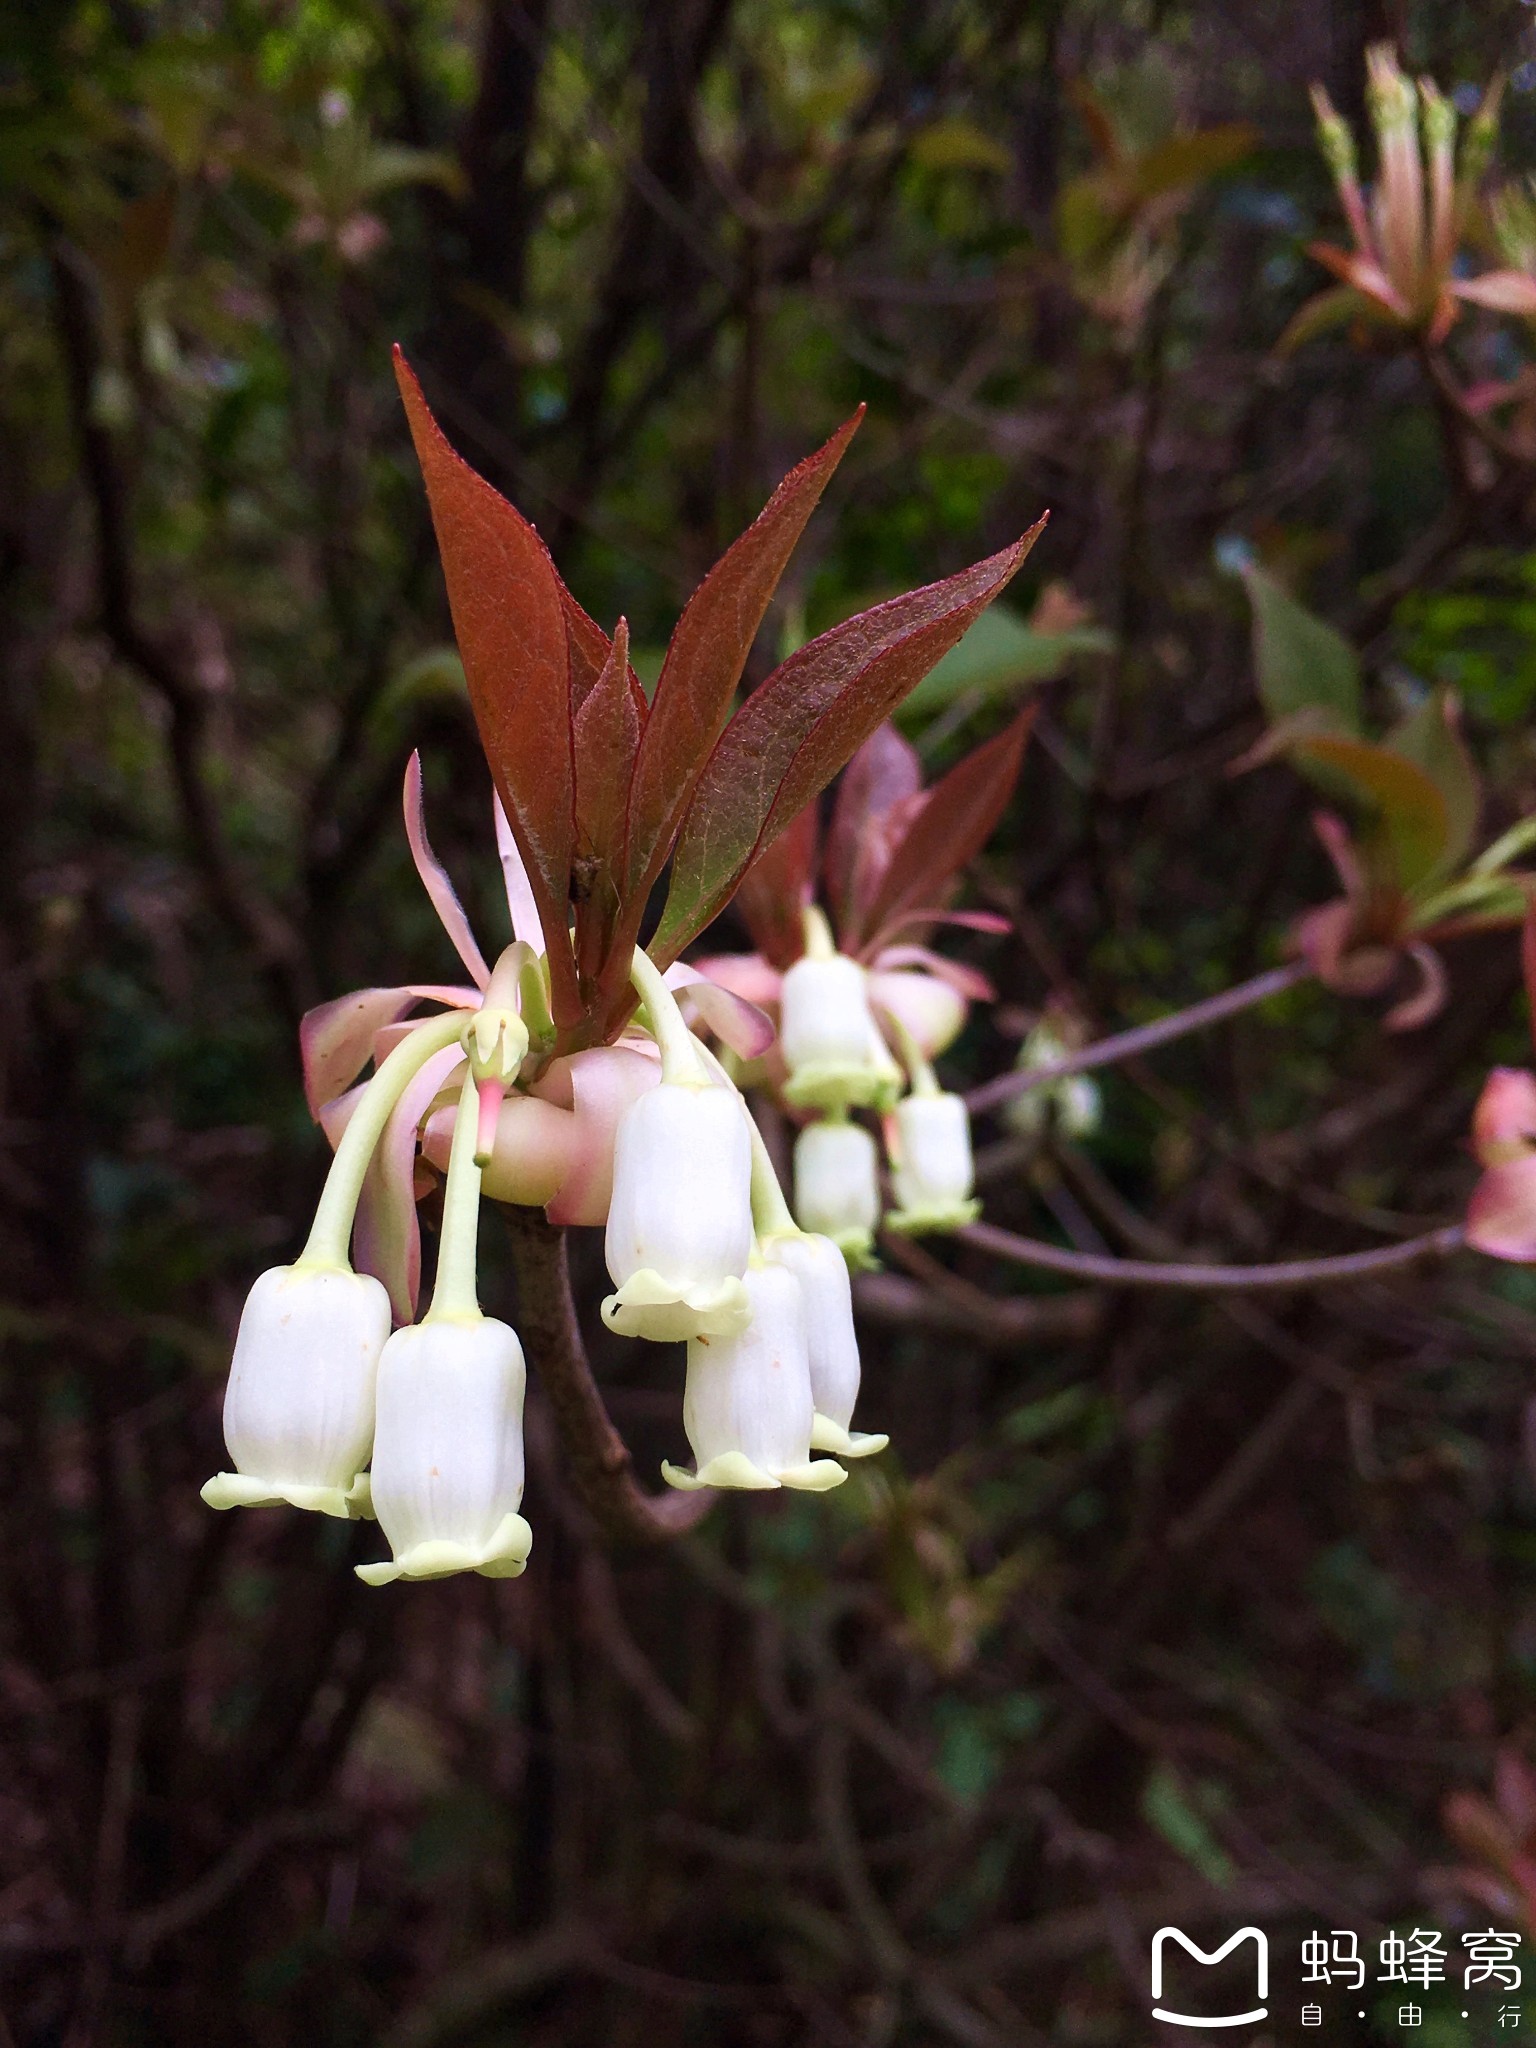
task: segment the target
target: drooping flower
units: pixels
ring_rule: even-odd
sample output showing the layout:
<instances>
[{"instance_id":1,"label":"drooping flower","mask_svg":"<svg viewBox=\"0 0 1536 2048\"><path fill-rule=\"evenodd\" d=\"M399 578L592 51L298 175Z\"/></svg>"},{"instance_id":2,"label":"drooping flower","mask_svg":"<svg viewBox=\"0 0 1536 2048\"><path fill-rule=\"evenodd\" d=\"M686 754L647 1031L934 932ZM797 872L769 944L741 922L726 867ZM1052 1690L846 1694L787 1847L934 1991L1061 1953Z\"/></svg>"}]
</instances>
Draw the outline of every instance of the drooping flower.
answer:
<instances>
[{"instance_id":1,"label":"drooping flower","mask_svg":"<svg viewBox=\"0 0 1536 2048\"><path fill-rule=\"evenodd\" d=\"M887 1228L911 1234L953 1230L976 1219L981 1205L973 1198L974 1168L968 1113L963 1098L934 1088L916 1089L901 1100L887 1122L887 1147L898 1206L885 1218Z\"/></svg>"},{"instance_id":2,"label":"drooping flower","mask_svg":"<svg viewBox=\"0 0 1536 2048\"><path fill-rule=\"evenodd\" d=\"M801 1285L814 1413L811 1448L857 1459L883 1450L890 1440L885 1434L851 1433L851 1424L861 1379L861 1363L855 1327L848 1264L838 1246L828 1236L792 1229L764 1238L764 1259L789 1270Z\"/></svg>"},{"instance_id":3,"label":"drooping flower","mask_svg":"<svg viewBox=\"0 0 1536 2048\"><path fill-rule=\"evenodd\" d=\"M524 1570L533 1535L519 1511L524 1486L523 1407L526 1376L522 1347L511 1326L484 1316L474 1320L425 1322L398 1331L388 1340L378 1371L376 1432L371 1480L374 1511L393 1548L391 1561L358 1567L358 1575L372 1586L400 1578L429 1579L469 1570L490 1577L515 1577Z\"/></svg>"},{"instance_id":4,"label":"drooping flower","mask_svg":"<svg viewBox=\"0 0 1536 2048\"><path fill-rule=\"evenodd\" d=\"M867 1131L843 1117L833 1116L807 1125L796 1138L793 1165L793 1207L801 1228L831 1239L849 1261L857 1264L869 1256L881 1214L877 1146Z\"/></svg>"},{"instance_id":5,"label":"drooping flower","mask_svg":"<svg viewBox=\"0 0 1536 2048\"><path fill-rule=\"evenodd\" d=\"M224 1404L224 1434L236 1470L210 1479L201 1490L204 1501L214 1508L287 1503L341 1517L365 1513L368 1491L364 1475L373 1439L376 1371L391 1326L388 1294L375 1278L340 1267L298 1265L269 1269L253 1285L242 1312Z\"/></svg>"},{"instance_id":6,"label":"drooping flower","mask_svg":"<svg viewBox=\"0 0 1536 2048\"><path fill-rule=\"evenodd\" d=\"M520 1511L524 1480L522 1421L526 1369L520 1344L512 1328L480 1313L475 1276L481 1173L476 1157L478 1077L466 1072L447 1178L437 1277L431 1306L422 1323L399 1331L387 1341L379 1367L371 1484L374 1512L392 1547L392 1560L356 1568L367 1584L381 1585L399 1578L436 1578L467 1570L491 1577L517 1576L524 1568L533 1537Z\"/></svg>"},{"instance_id":7,"label":"drooping flower","mask_svg":"<svg viewBox=\"0 0 1536 2048\"><path fill-rule=\"evenodd\" d=\"M1536 1262L1536 1076L1526 1070L1494 1068L1474 1110L1473 1139L1475 1153L1485 1170L1471 1196L1466 1219L1467 1243L1488 1255L1519 1263Z\"/></svg>"},{"instance_id":8,"label":"drooping flower","mask_svg":"<svg viewBox=\"0 0 1536 2048\"><path fill-rule=\"evenodd\" d=\"M606 1261L617 1290L602 1303L603 1321L616 1332L666 1342L704 1336L723 1338L741 1329L752 1311L743 1281L753 1244L750 1140L736 1089L709 1077L670 993L644 954L637 952L634 971L662 1050L662 1081L632 1104L618 1127L605 1244Z\"/></svg>"},{"instance_id":9,"label":"drooping flower","mask_svg":"<svg viewBox=\"0 0 1536 2048\"><path fill-rule=\"evenodd\" d=\"M683 1417L685 1431L696 1461L692 1474L668 1462L661 1468L668 1483L685 1491L703 1487L758 1489L782 1486L823 1491L845 1480L845 1469L833 1460L811 1456L815 1419L805 1307L800 1282L788 1267L755 1259L743 1279L748 1314L745 1324L730 1336L697 1336L689 1340Z\"/></svg>"},{"instance_id":10,"label":"drooping flower","mask_svg":"<svg viewBox=\"0 0 1536 2048\"><path fill-rule=\"evenodd\" d=\"M805 910L806 950L785 972L781 986L779 1045L787 1073L784 1095L794 1107L830 1110L873 1105L899 1089L900 1077L883 1045L870 1007L865 970L857 961L836 951L826 921L813 906Z\"/></svg>"},{"instance_id":11,"label":"drooping flower","mask_svg":"<svg viewBox=\"0 0 1536 2048\"><path fill-rule=\"evenodd\" d=\"M389 1054L364 1092L340 1142L303 1254L293 1266L269 1270L254 1284L242 1315L226 1393L224 1433L236 1471L217 1475L201 1491L206 1504L216 1508L284 1502L342 1517L367 1512L368 1484L359 1478L372 1440L376 1373L390 1323L390 1298L378 1279L351 1270L348 1252L361 1192L375 1147L413 1077L458 1037L462 1020L453 1013L424 1022Z\"/></svg>"}]
</instances>

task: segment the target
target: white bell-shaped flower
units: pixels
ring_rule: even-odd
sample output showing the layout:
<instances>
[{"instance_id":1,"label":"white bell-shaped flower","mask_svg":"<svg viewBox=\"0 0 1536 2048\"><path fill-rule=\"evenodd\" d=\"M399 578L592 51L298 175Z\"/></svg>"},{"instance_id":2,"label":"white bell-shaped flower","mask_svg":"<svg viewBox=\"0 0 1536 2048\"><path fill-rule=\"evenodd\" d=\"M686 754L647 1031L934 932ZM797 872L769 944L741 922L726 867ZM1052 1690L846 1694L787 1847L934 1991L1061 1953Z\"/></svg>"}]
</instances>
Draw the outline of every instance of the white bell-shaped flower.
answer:
<instances>
[{"instance_id":1,"label":"white bell-shaped flower","mask_svg":"<svg viewBox=\"0 0 1536 2048\"><path fill-rule=\"evenodd\" d=\"M782 982L779 1045L788 1073L784 1094L795 1107L831 1110L870 1105L889 1096L900 1077L886 1054L870 1007L866 969L849 957L835 953L824 957L807 952L786 971Z\"/></svg>"},{"instance_id":2,"label":"white bell-shaped flower","mask_svg":"<svg viewBox=\"0 0 1536 2048\"><path fill-rule=\"evenodd\" d=\"M860 1385L861 1369L847 1264L837 1245L825 1235L788 1231L765 1240L764 1259L793 1273L800 1284L804 1309L814 1418L811 1435L811 1447L849 1457L867 1456L883 1450L890 1439L884 1434L850 1433L851 1420Z\"/></svg>"},{"instance_id":3,"label":"white bell-shaped flower","mask_svg":"<svg viewBox=\"0 0 1536 2048\"><path fill-rule=\"evenodd\" d=\"M300 1265L269 1269L254 1283L241 1316L224 1404L224 1433L235 1471L218 1474L202 1488L202 1499L213 1508L286 1503L344 1518L368 1512L366 1466L374 1431L376 1373L392 1321L388 1293L377 1279L338 1267Z\"/></svg>"},{"instance_id":4,"label":"white bell-shaped flower","mask_svg":"<svg viewBox=\"0 0 1536 2048\"><path fill-rule=\"evenodd\" d=\"M492 1318L433 1319L399 1331L389 1339L379 1366L372 1474L373 1508L393 1551L392 1561L358 1567L358 1576L377 1586L399 1578L432 1579L467 1570L498 1579L523 1573L533 1533L519 1511L524 1487L523 1407L526 1376L522 1347L512 1328Z\"/></svg>"},{"instance_id":5,"label":"white bell-shaped flower","mask_svg":"<svg viewBox=\"0 0 1536 2048\"><path fill-rule=\"evenodd\" d=\"M906 1096L895 1108L890 1135L892 1178L898 1206L886 1216L887 1228L913 1233L954 1229L975 1219L980 1206L972 1197L974 1170L968 1111L962 1098L954 1094L920 1090Z\"/></svg>"},{"instance_id":6,"label":"white bell-shaped flower","mask_svg":"<svg viewBox=\"0 0 1536 2048\"><path fill-rule=\"evenodd\" d=\"M786 1266L756 1263L749 1268L744 1279L751 1317L745 1328L729 1337L697 1337L689 1341L683 1424L697 1464L692 1475L664 1462L663 1475L671 1485L688 1491L699 1487L827 1489L844 1481L847 1472L833 1460L811 1457L815 1412L812 1394L805 1305L799 1281Z\"/></svg>"},{"instance_id":7,"label":"white bell-shaped flower","mask_svg":"<svg viewBox=\"0 0 1536 2048\"><path fill-rule=\"evenodd\" d=\"M868 1131L842 1118L831 1118L805 1126L795 1141L793 1167L794 1212L802 1229L827 1236L852 1261L865 1257L870 1250L880 1213L877 1149Z\"/></svg>"},{"instance_id":8,"label":"white bell-shaped flower","mask_svg":"<svg viewBox=\"0 0 1536 2048\"><path fill-rule=\"evenodd\" d=\"M740 1098L733 1087L664 1081L634 1102L619 1124L615 1143L613 1185L605 1238L606 1263L618 1290L602 1304L603 1321L617 1333L665 1341L726 1336L742 1328L751 1313L743 1281L754 1240L750 1198L751 1147Z\"/></svg>"}]
</instances>

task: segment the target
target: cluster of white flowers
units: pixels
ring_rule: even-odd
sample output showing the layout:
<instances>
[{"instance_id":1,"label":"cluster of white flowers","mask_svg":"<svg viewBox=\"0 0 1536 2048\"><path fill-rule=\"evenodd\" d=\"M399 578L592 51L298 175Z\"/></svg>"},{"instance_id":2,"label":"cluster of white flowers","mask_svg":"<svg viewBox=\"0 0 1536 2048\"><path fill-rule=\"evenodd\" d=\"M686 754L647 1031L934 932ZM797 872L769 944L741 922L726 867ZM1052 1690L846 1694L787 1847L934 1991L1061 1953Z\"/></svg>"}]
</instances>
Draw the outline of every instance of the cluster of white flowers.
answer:
<instances>
[{"instance_id":1,"label":"cluster of white flowers","mask_svg":"<svg viewBox=\"0 0 1536 2048\"><path fill-rule=\"evenodd\" d=\"M530 1044L522 1013L539 977L529 945L518 941L501 956L475 1009L460 1008L411 1026L362 1090L343 1132L307 1245L296 1264L264 1273L252 1289L240 1323L225 1403L225 1435L234 1468L202 1489L214 1508L284 1502L338 1516L375 1516L391 1545L392 1560L358 1568L369 1584L474 1571L498 1578L522 1572L533 1538L522 1516L524 1357L515 1331L479 1310L475 1266L483 1167L494 1169L505 1105L534 1099L514 1093ZM603 1321L618 1334L688 1345L683 1421L695 1469L662 1468L676 1487L829 1488L847 1477L842 1463L884 1449L886 1437L851 1432L860 1373L847 1264L835 1241L795 1224L743 1096L688 1027L664 978L640 951L633 977L660 1060L659 1078L630 1099L612 1138L605 1256L616 1289L602 1305ZM391 1120L425 1080L424 1121L444 1088L456 1088L435 1288L426 1316L391 1333L391 1297L378 1279L353 1270L348 1257L363 1182ZM913 1137L908 1154L921 1187L925 1140Z\"/></svg>"},{"instance_id":2,"label":"cluster of white flowers","mask_svg":"<svg viewBox=\"0 0 1536 2048\"><path fill-rule=\"evenodd\" d=\"M904 975L873 976L857 961L836 951L825 918L813 907L805 913L806 951L783 975L779 1043L788 1078L783 1093L793 1107L818 1113L799 1133L794 1156L794 1210L803 1227L832 1239L855 1266L868 1258L882 1217L878 1154L872 1134L849 1116L856 1108L879 1113L896 1204L883 1218L886 1229L910 1233L953 1230L978 1215L968 1112L962 1097L942 1091L918 1039L943 1042L944 1019L905 1017L897 1006L897 989L908 983L951 999L957 1030L965 1008L942 984Z\"/></svg>"}]
</instances>

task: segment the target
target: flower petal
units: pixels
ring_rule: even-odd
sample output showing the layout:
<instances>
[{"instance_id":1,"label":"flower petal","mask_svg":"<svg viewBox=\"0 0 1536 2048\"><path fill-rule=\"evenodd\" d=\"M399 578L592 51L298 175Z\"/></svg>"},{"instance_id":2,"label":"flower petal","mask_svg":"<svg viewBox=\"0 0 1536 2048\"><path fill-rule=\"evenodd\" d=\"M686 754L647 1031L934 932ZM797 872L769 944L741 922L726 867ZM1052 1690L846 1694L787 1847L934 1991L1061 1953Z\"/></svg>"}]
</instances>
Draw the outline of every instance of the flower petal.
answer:
<instances>
[{"instance_id":1,"label":"flower petal","mask_svg":"<svg viewBox=\"0 0 1536 2048\"><path fill-rule=\"evenodd\" d=\"M340 1095L371 1057L376 1032L402 1018L415 1002L415 993L406 987L360 989L309 1010L301 1020L299 1034L306 1097L312 1115L319 1121L323 1107Z\"/></svg>"},{"instance_id":2,"label":"flower petal","mask_svg":"<svg viewBox=\"0 0 1536 2048\"><path fill-rule=\"evenodd\" d=\"M1536 1144L1536 1076L1528 1071L1501 1067L1493 1069L1480 1095L1473 1116L1473 1145L1480 1161L1486 1168L1507 1164Z\"/></svg>"},{"instance_id":3,"label":"flower petal","mask_svg":"<svg viewBox=\"0 0 1536 2048\"><path fill-rule=\"evenodd\" d=\"M425 828L420 753L414 750L407 765L403 797L406 832L418 874L444 928L475 984L484 990L491 976L448 874L431 849Z\"/></svg>"},{"instance_id":4,"label":"flower petal","mask_svg":"<svg viewBox=\"0 0 1536 2048\"><path fill-rule=\"evenodd\" d=\"M543 951L545 942L532 889L522 857L514 838L500 796L494 798L495 833L514 938L529 943L538 954Z\"/></svg>"},{"instance_id":5,"label":"flower petal","mask_svg":"<svg viewBox=\"0 0 1536 2048\"><path fill-rule=\"evenodd\" d=\"M357 1267L379 1279L388 1291L395 1322L405 1325L414 1319L420 1276L420 1236L414 1182L418 1127L437 1093L463 1062L463 1052L455 1044L432 1057L409 1082L391 1114L364 1180L354 1231L354 1256Z\"/></svg>"},{"instance_id":6,"label":"flower petal","mask_svg":"<svg viewBox=\"0 0 1536 2048\"><path fill-rule=\"evenodd\" d=\"M1468 1245L1491 1256L1516 1262L1536 1262L1536 1153L1487 1170L1474 1190L1467 1211L1466 1234Z\"/></svg>"},{"instance_id":7,"label":"flower petal","mask_svg":"<svg viewBox=\"0 0 1536 2048\"><path fill-rule=\"evenodd\" d=\"M691 1006L711 1031L739 1057L750 1060L763 1056L776 1036L774 1022L757 1004L718 983L695 968L679 962L668 969L665 978L667 986L683 994L685 1007Z\"/></svg>"}]
</instances>

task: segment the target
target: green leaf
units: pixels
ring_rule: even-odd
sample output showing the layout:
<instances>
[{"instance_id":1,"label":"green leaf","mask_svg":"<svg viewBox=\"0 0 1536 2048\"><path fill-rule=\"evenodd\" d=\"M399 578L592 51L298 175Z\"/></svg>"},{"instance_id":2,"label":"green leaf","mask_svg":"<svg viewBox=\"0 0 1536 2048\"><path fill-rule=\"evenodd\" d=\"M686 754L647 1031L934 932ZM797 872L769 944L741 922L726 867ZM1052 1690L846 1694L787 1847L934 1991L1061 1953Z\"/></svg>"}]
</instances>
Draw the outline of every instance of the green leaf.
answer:
<instances>
[{"instance_id":1,"label":"green leaf","mask_svg":"<svg viewBox=\"0 0 1536 2048\"><path fill-rule=\"evenodd\" d=\"M1190 1865L1219 1890L1230 1888L1235 1875L1232 1860L1211 1830L1205 1818L1186 1793L1174 1768L1165 1762L1153 1767L1144 1788L1140 1805L1143 1818Z\"/></svg>"},{"instance_id":2,"label":"green leaf","mask_svg":"<svg viewBox=\"0 0 1536 2048\"><path fill-rule=\"evenodd\" d=\"M1477 772L1458 731L1456 700L1448 693L1439 691L1432 694L1388 736L1387 745L1423 770L1439 789L1446 802L1448 838L1440 866L1443 873L1455 872L1470 852L1481 808L1481 791Z\"/></svg>"},{"instance_id":3,"label":"green leaf","mask_svg":"<svg viewBox=\"0 0 1536 2048\"><path fill-rule=\"evenodd\" d=\"M932 122L917 132L909 145L913 160L930 170L984 170L1006 175L1013 167L1013 156L999 141L971 122L956 118Z\"/></svg>"},{"instance_id":4,"label":"green leaf","mask_svg":"<svg viewBox=\"0 0 1536 2048\"><path fill-rule=\"evenodd\" d=\"M920 722L962 694L974 694L978 705L1059 675L1072 659L1085 654L1111 651L1114 637L1101 628L1079 627L1052 633L1037 633L1016 610L996 604L981 615L963 637L906 699L900 712L903 724Z\"/></svg>"},{"instance_id":5,"label":"green leaf","mask_svg":"<svg viewBox=\"0 0 1536 2048\"><path fill-rule=\"evenodd\" d=\"M1303 606L1262 568L1252 564L1242 572L1253 610L1255 671L1260 695L1270 720L1278 721L1302 711L1321 713L1330 727L1354 735L1360 727L1360 679L1357 655L1341 634Z\"/></svg>"},{"instance_id":6,"label":"green leaf","mask_svg":"<svg viewBox=\"0 0 1536 2048\"><path fill-rule=\"evenodd\" d=\"M1340 734L1321 734L1296 740L1291 750L1328 794L1349 796L1366 809L1365 852L1387 858L1393 880L1409 891L1425 886L1443 869L1451 832L1448 800L1424 769L1391 748Z\"/></svg>"}]
</instances>

